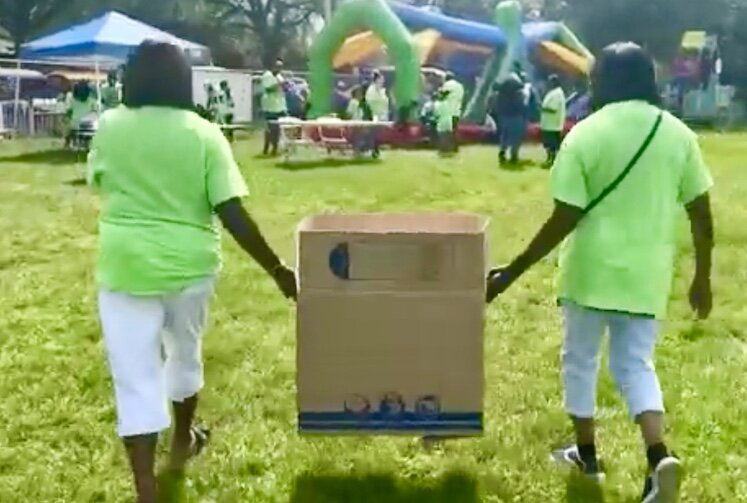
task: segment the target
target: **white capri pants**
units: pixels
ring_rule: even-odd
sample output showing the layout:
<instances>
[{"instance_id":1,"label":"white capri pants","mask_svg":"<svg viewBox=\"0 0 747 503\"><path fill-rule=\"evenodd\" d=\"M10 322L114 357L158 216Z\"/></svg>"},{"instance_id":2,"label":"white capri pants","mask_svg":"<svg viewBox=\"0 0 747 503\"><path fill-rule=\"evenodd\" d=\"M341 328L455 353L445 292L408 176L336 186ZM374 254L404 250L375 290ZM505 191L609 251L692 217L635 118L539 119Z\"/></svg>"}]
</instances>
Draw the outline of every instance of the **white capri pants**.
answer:
<instances>
[{"instance_id":1,"label":"white capri pants","mask_svg":"<svg viewBox=\"0 0 747 503\"><path fill-rule=\"evenodd\" d=\"M597 392L597 382L600 363L600 349L605 333L609 328L610 338L609 368L616 384L627 403L630 414L633 419L645 412L664 412L662 392L653 361L653 355L659 331L659 324L654 318L629 314L595 310L564 301L565 337L562 353L562 367L565 408L570 416L585 419L594 418Z\"/></svg>"},{"instance_id":2,"label":"white capri pants","mask_svg":"<svg viewBox=\"0 0 747 503\"><path fill-rule=\"evenodd\" d=\"M158 433L170 427L171 421L169 402L181 402L199 392L204 384L202 356L202 337L207 321L209 302L213 294L214 282L211 278L175 294L160 296L137 296L103 290L99 291L99 311L114 388L118 418L118 434L123 437Z\"/></svg>"}]
</instances>

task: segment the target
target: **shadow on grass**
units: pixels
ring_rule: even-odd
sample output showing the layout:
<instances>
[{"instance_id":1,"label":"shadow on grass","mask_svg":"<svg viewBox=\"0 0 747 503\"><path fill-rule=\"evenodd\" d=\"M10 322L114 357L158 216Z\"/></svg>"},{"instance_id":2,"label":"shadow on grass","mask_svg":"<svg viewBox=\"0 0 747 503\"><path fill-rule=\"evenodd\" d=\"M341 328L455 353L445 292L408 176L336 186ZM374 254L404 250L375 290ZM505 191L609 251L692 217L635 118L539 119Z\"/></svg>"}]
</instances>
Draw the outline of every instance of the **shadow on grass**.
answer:
<instances>
[{"instance_id":1,"label":"shadow on grass","mask_svg":"<svg viewBox=\"0 0 747 503\"><path fill-rule=\"evenodd\" d=\"M158 475L158 503L183 503L186 499L186 486L187 480L184 471L175 471L165 470Z\"/></svg>"},{"instance_id":2,"label":"shadow on grass","mask_svg":"<svg viewBox=\"0 0 747 503\"><path fill-rule=\"evenodd\" d=\"M294 490L289 503L458 503L478 503L479 499L476 480L472 477L462 473L451 473L443 476L434 483L416 482L396 478L392 475L388 474L357 476L347 475L334 475L322 476L310 474L301 475L296 480Z\"/></svg>"},{"instance_id":3,"label":"shadow on grass","mask_svg":"<svg viewBox=\"0 0 747 503\"><path fill-rule=\"evenodd\" d=\"M538 166L536 162L528 160L520 160L517 162L512 162L508 161L500 163L500 169L510 172L522 172L528 170L526 169L534 168Z\"/></svg>"},{"instance_id":4,"label":"shadow on grass","mask_svg":"<svg viewBox=\"0 0 747 503\"><path fill-rule=\"evenodd\" d=\"M84 178L77 178L64 182L65 184L70 186L75 187L87 186L88 184L86 179Z\"/></svg>"},{"instance_id":5,"label":"shadow on grass","mask_svg":"<svg viewBox=\"0 0 747 503\"><path fill-rule=\"evenodd\" d=\"M566 503L604 503L605 499L600 485L588 480L581 476L577 475L572 475L568 478L566 493Z\"/></svg>"},{"instance_id":6,"label":"shadow on grass","mask_svg":"<svg viewBox=\"0 0 747 503\"><path fill-rule=\"evenodd\" d=\"M86 154L65 149L52 149L47 150L22 153L17 155L0 157L0 163L35 164L41 164L62 165L80 162L86 159Z\"/></svg>"},{"instance_id":7,"label":"shadow on grass","mask_svg":"<svg viewBox=\"0 0 747 503\"><path fill-rule=\"evenodd\" d=\"M300 161L292 162L288 163L284 162L279 162L275 165L281 169L289 171L300 171L325 168L341 168L359 166L376 165L382 162L380 159L318 159L320 160Z\"/></svg>"}]
</instances>

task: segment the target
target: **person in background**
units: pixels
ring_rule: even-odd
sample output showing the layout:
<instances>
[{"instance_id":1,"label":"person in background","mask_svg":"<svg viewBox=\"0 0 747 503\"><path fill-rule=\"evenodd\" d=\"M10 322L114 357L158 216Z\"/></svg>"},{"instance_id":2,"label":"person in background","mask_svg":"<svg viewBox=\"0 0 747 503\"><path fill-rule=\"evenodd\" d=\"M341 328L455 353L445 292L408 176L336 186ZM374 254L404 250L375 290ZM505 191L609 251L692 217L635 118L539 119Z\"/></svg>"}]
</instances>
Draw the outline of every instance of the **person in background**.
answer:
<instances>
[{"instance_id":1,"label":"person in background","mask_svg":"<svg viewBox=\"0 0 747 503\"><path fill-rule=\"evenodd\" d=\"M80 127L82 122L86 117L99 111L98 103L90 84L88 81L81 81L74 84L69 102L67 113L69 120L69 131L66 138L66 148L71 145Z\"/></svg>"},{"instance_id":2,"label":"person in background","mask_svg":"<svg viewBox=\"0 0 747 503\"><path fill-rule=\"evenodd\" d=\"M346 109L346 115L348 120L357 121L363 121L363 102L365 99L362 86L356 86L351 91L351 96Z\"/></svg>"},{"instance_id":3,"label":"person in background","mask_svg":"<svg viewBox=\"0 0 747 503\"><path fill-rule=\"evenodd\" d=\"M220 123L221 119L219 97L219 92L214 83L209 81L204 84L206 95L206 104L205 109L211 122Z\"/></svg>"},{"instance_id":4,"label":"person in background","mask_svg":"<svg viewBox=\"0 0 747 503\"><path fill-rule=\"evenodd\" d=\"M501 106L500 95L501 84L496 82L492 84L487 106L487 113L492 120L495 126L495 133L494 140L499 144L501 143L500 104Z\"/></svg>"},{"instance_id":5,"label":"person in background","mask_svg":"<svg viewBox=\"0 0 747 503\"><path fill-rule=\"evenodd\" d=\"M520 151L526 132L526 116L527 110L523 84L520 78L514 72L500 86L496 105L500 132L500 148L499 159L502 164L506 162L509 155L508 161L513 164L518 164Z\"/></svg>"},{"instance_id":6,"label":"person in background","mask_svg":"<svg viewBox=\"0 0 747 503\"><path fill-rule=\"evenodd\" d=\"M277 156L278 148L280 137L280 127L276 122L281 118L287 116L287 108L286 97L283 89L284 79L282 73L283 65L283 61L279 59L273 64L271 69L266 70L262 76L261 80L262 90L262 97L261 104L265 119L267 124L265 132L263 155Z\"/></svg>"},{"instance_id":7,"label":"person in background","mask_svg":"<svg viewBox=\"0 0 747 503\"><path fill-rule=\"evenodd\" d=\"M389 120L390 107L390 103L385 84L385 80L383 75L379 70L373 71L371 83L367 89L365 99L371 110L373 116L373 120L383 122Z\"/></svg>"},{"instance_id":8,"label":"person in background","mask_svg":"<svg viewBox=\"0 0 747 503\"><path fill-rule=\"evenodd\" d=\"M219 116L219 124L228 125L232 125L234 121L235 104L230 86L227 80L220 81L220 87L217 98L218 102L217 112ZM234 130L226 128L226 137L231 141L233 141L234 135Z\"/></svg>"},{"instance_id":9,"label":"person in background","mask_svg":"<svg viewBox=\"0 0 747 503\"><path fill-rule=\"evenodd\" d=\"M654 352L660 328L658 320L665 315L673 278L680 213L683 205L688 214L695 251L695 270L689 294L691 306L700 318L706 319L712 310L711 263L714 243L709 194L713 181L704 161L696 134L671 114L661 110L653 59L634 43L618 43L604 49L592 72L592 91L595 113L576 126L564 141L552 170L551 185L556 208L527 249L506 267L492 273L488 281L488 302L501 294L562 241L558 296L565 320L562 366L566 408L577 435L572 446L555 451L552 458L596 482L605 478L597 453L595 434L595 410L601 347L606 330L610 332L609 367L618 387L627 402L630 416L639 427L646 447L645 455L649 469L642 499L643 503L668 503L677 501L682 475L682 465L665 444L663 395L654 365Z\"/></svg>"},{"instance_id":10,"label":"person in background","mask_svg":"<svg viewBox=\"0 0 747 503\"><path fill-rule=\"evenodd\" d=\"M372 80L366 91L365 98L366 103L371 113L372 120L375 122L384 122L389 120L390 104L383 74L376 69L372 74ZM380 155L379 143L375 137L376 132L371 133L375 136L372 140L373 148L373 157L377 159Z\"/></svg>"},{"instance_id":11,"label":"person in background","mask_svg":"<svg viewBox=\"0 0 747 503\"><path fill-rule=\"evenodd\" d=\"M454 154L454 113L453 103L450 99L451 92L442 89L437 94L434 104L434 114L436 123L437 141L439 155L446 156Z\"/></svg>"},{"instance_id":12,"label":"person in background","mask_svg":"<svg viewBox=\"0 0 747 503\"><path fill-rule=\"evenodd\" d=\"M542 105L540 125L543 144L547 154L546 166L551 167L554 162L561 143L566 120L566 97L559 78L557 75L551 75L548 80L548 91L543 101Z\"/></svg>"},{"instance_id":13,"label":"person in background","mask_svg":"<svg viewBox=\"0 0 747 503\"><path fill-rule=\"evenodd\" d=\"M353 121L364 121L364 116L365 96L362 86L355 86L351 91L351 96L346 109L346 119ZM353 152L356 157L360 157L362 153L368 150L367 134L358 134L361 132L356 128L351 129L352 138Z\"/></svg>"},{"instance_id":14,"label":"person in background","mask_svg":"<svg viewBox=\"0 0 747 503\"><path fill-rule=\"evenodd\" d=\"M158 500L155 461L159 434L171 426L173 412L174 426L166 475L179 476L190 459L200 454L209 439L209 430L194 425L199 393L204 386L202 343L210 302L221 263L218 219L243 249L265 270L286 298L296 298L295 275L272 250L241 202L249 194L228 142L218 127L193 113L192 72L184 53L175 45L147 41L134 52L125 70L124 105L103 115L89 158L88 182L102 194L102 205L99 223L97 276L99 314L116 398L118 434L123 440L133 473L138 503L154 503Z\"/></svg>"},{"instance_id":15,"label":"person in background","mask_svg":"<svg viewBox=\"0 0 747 503\"><path fill-rule=\"evenodd\" d=\"M452 121L451 136L449 140L450 144L450 149L454 152L458 152L459 148L457 133L458 127L463 111L465 91L464 87L456 78L453 72L447 72L444 83L440 90L446 93L446 100L451 109L452 115Z\"/></svg>"},{"instance_id":16,"label":"person in background","mask_svg":"<svg viewBox=\"0 0 747 503\"><path fill-rule=\"evenodd\" d=\"M115 108L121 104L122 96L122 88L117 71L111 71L107 76L107 81L101 88L101 100L104 110Z\"/></svg>"},{"instance_id":17,"label":"person in background","mask_svg":"<svg viewBox=\"0 0 747 503\"><path fill-rule=\"evenodd\" d=\"M232 124L234 119L235 102L233 98L231 89L228 81L224 80L220 82L220 87L218 95L219 112L222 118L221 122L225 124Z\"/></svg>"}]
</instances>

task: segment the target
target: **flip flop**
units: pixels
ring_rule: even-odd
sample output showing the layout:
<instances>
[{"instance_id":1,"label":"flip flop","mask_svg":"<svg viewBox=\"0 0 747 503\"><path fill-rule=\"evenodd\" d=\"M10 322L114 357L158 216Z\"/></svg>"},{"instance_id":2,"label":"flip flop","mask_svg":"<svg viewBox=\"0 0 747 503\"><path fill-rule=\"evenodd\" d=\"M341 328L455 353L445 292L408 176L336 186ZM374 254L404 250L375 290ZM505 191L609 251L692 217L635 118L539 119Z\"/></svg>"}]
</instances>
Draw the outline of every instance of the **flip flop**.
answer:
<instances>
[{"instance_id":1,"label":"flip flop","mask_svg":"<svg viewBox=\"0 0 747 503\"><path fill-rule=\"evenodd\" d=\"M200 455L209 442L211 434L210 429L195 426L190 429L191 441L188 460Z\"/></svg>"}]
</instances>

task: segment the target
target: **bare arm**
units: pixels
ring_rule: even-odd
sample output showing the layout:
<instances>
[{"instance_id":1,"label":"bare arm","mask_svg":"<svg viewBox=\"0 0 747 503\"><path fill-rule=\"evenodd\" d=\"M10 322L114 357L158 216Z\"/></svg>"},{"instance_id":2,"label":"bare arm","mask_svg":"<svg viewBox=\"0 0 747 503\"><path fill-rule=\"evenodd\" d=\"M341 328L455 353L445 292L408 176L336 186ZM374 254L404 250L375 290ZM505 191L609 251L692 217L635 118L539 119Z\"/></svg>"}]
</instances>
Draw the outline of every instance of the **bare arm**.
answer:
<instances>
[{"instance_id":1,"label":"bare arm","mask_svg":"<svg viewBox=\"0 0 747 503\"><path fill-rule=\"evenodd\" d=\"M222 203L216 207L216 211L223 225L242 248L276 281L286 297L295 298L296 294L295 285L295 276L292 270L288 269L267 242L255 222L245 209L238 197Z\"/></svg>"},{"instance_id":2,"label":"bare arm","mask_svg":"<svg viewBox=\"0 0 747 503\"><path fill-rule=\"evenodd\" d=\"M491 274L488 286L488 302L492 301L495 297L507 289L529 269L547 255L565 239L577 226L585 214L582 209L557 201L553 213L542 227L525 251L521 254L506 268Z\"/></svg>"},{"instance_id":3,"label":"bare arm","mask_svg":"<svg viewBox=\"0 0 747 503\"><path fill-rule=\"evenodd\" d=\"M714 239L713 222L710 203L710 198L708 194L704 194L688 204L686 208L690 222L692 238L695 250L695 274L690 293L691 305L701 318L707 318L710 314L712 307L711 278L712 260L712 253L714 245Z\"/></svg>"}]
</instances>

